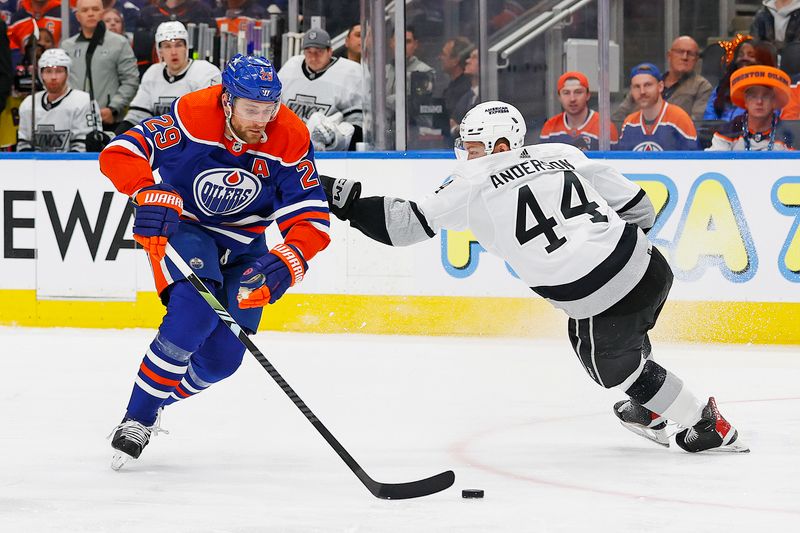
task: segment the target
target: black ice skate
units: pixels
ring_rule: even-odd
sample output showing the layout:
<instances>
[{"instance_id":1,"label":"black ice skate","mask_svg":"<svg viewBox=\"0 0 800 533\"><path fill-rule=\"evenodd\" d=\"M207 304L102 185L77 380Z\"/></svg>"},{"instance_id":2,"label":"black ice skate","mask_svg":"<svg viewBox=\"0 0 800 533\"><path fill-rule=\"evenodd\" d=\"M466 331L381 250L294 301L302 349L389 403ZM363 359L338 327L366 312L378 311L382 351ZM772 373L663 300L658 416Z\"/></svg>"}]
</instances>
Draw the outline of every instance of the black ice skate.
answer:
<instances>
[{"instance_id":1,"label":"black ice skate","mask_svg":"<svg viewBox=\"0 0 800 533\"><path fill-rule=\"evenodd\" d=\"M151 432L149 428L134 420L123 420L123 422L115 429L111 443L116 452L112 458L111 468L115 470L120 470L129 459L137 459L149 441Z\"/></svg>"},{"instance_id":2,"label":"black ice skate","mask_svg":"<svg viewBox=\"0 0 800 533\"><path fill-rule=\"evenodd\" d=\"M618 402L614 405L614 413L620 420L623 427L636 434L665 447L669 447L669 435L667 431L666 419L644 407L631 399Z\"/></svg>"},{"instance_id":3,"label":"black ice skate","mask_svg":"<svg viewBox=\"0 0 800 533\"><path fill-rule=\"evenodd\" d=\"M151 434L156 434L160 432L169 433L168 431L160 428L160 421L162 409L159 409L157 419L153 426L148 427L135 420L129 419L124 419L112 432L113 436L111 444L116 451L112 457L111 468L117 471L121 469L130 459L138 459L144 449L149 442Z\"/></svg>"},{"instance_id":4,"label":"black ice skate","mask_svg":"<svg viewBox=\"0 0 800 533\"><path fill-rule=\"evenodd\" d=\"M715 399L711 397L702 412L700 421L690 428L682 430L676 434L676 444L685 451L694 453L703 451L726 452L750 452L749 448L739 440L737 430L726 421L719 412Z\"/></svg>"}]
</instances>

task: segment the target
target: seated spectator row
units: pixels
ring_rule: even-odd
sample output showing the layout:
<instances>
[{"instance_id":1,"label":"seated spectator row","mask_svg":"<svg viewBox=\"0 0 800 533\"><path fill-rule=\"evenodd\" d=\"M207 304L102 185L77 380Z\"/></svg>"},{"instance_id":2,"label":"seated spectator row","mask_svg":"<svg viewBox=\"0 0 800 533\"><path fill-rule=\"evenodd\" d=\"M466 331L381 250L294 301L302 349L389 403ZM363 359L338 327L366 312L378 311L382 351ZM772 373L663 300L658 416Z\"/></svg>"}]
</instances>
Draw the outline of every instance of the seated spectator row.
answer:
<instances>
[{"instance_id":1,"label":"seated spectator row","mask_svg":"<svg viewBox=\"0 0 800 533\"><path fill-rule=\"evenodd\" d=\"M611 114L611 148L638 151L716 149L779 150L794 149L793 134L785 121L800 119L800 87L778 69L775 45L739 35L719 43L721 76L716 88L697 71L700 49L690 36L677 37L666 54L666 69L663 73L656 63L641 63L632 69L625 99ZM61 48L70 58L68 86L73 90L86 92L98 106L94 128L117 134L151 115L162 113L176 97L219 81L219 70L208 62L189 59L187 29L173 18L205 22L212 12L204 0L182 0L139 7L129 1L119 5L113 0L76 0L75 17L80 32L61 41ZM279 74L285 81L285 102L308 122L317 150L352 150L363 138L362 70L351 59L333 57L330 35L322 29L312 29L303 37L303 54L289 60ZM446 40L438 59L450 82L440 91L444 121L440 128L431 117L412 117L417 131L438 132L440 145L457 136L460 119L473 106L481 101L479 51L468 39L457 37ZM564 112L547 120L539 135L542 142L568 142L588 151L599 149L600 116L588 107L591 96L588 78L582 72L568 72L560 77L556 89ZM419 96L432 93L436 69L414 55L419 44L415 30L411 26L405 31L406 97L423 107L436 108ZM145 70L144 78L123 29L133 19L139 28L162 20L155 35L155 57L159 64ZM57 1L22 3L8 32L11 49L40 13L56 14ZM266 14L264 7L244 0L227 0L216 24L234 25ZM360 60L360 25L353 25L348 32L346 57ZM55 25L52 31L41 27L36 56L55 45L60 26ZM394 109L394 64L386 63L387 110ZM28 93L43 71L29 74ZM17 109L26 92L22 86L15 93ZM20 49L18 59L25 69L29 54ZM750 85L744 81L763 78L773 83ZM6 147L14 145L3 130L0 141ZM60 96L45 89L46 97L56 101ZM34 142L25 147L50 145Z\"/></svg>"}]
</instances>

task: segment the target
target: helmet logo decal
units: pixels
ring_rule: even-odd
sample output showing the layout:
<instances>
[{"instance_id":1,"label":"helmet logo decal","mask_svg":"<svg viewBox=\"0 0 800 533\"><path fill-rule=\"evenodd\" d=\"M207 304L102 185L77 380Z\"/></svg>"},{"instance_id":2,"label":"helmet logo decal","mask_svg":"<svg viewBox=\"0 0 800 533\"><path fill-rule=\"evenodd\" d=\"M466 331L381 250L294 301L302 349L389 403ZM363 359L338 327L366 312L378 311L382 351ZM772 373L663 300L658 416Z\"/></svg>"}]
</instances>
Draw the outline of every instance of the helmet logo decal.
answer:
<instances>
[{"instance_id":1,"label":"helmet logo decal","mask_svg":"<svg viewBox=\"0 0 800 533\"><path fill-rule=\"evenodd\" d=\"M279 102L282 86L271 62L263 57L244 56L237 53L229 62L222 74L222 84L224 88L232 97L249 99L258 101Z\"/></svg>"},{"instance_id":2,"label":"helmet logo decal","mask_svg":"<svg viewBox=\"0 0 800 533\"><path fill-rule=\"evenodd\" d=\"M242 169L226 168L215 168L203 172L196 177L193 186L193 191L195 202L203 213L210 216L235 214L243 210L257 198L262 188L262 183L256 176Z\"/></svg>"},{"instance_id":3,"label":"helmet logo decal","mask_svg":"<svg viewBox=\"0 0 800 533\"><path fill-rule=\"evenodd\" d=\"M485 110L486 113L490 115L501 113L508 113L510 112L508 108L509 107L493 107Z\"/></svg>"}]
</instances>

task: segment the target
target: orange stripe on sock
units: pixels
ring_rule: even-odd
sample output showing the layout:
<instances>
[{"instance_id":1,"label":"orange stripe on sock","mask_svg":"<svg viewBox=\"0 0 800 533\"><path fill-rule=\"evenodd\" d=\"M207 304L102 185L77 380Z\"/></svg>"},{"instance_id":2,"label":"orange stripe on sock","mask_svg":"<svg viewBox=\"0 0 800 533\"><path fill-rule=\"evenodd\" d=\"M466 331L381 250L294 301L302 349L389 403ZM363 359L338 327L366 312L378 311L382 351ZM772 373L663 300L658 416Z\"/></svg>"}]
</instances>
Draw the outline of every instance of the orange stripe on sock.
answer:
<instances>
[{"instance_id":1,"label":"orange stripe on sock","mask_svg":"<svg viewBox=\"0 0 800 533\"><path fill-rule=\"evenodd\" d=\"M178 385L175 390L178 394L184 398L186 398L190 396L190 394L186 392L182 389L180 385Z\"/></svg>"},{"instance_id":2,"label":"orange stripe on sock","mask_svg":"<svg viewBox=\"0 0 800 533\"><path fill-rule=\"evenodd\" d=\"M178 385L180 381L178 380L173 380L165 378L156 374L146 366L144 362L140 366L140 370L148 377L154 381L162 385L169 386L173 387Z\"/></svg>"}]
</instances>

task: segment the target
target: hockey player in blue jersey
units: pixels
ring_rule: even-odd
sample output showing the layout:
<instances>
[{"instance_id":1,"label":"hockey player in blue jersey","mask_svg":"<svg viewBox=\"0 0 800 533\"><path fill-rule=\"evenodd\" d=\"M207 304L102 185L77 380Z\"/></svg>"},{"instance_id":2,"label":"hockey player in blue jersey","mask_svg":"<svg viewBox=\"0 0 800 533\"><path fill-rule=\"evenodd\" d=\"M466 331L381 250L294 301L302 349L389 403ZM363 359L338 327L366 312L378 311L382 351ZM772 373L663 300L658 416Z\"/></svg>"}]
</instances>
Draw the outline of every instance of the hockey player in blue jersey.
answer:
<instances>
[{"instance_id":1,"label":"hockey player in blue jersey","mask_svg":"<svg viewBox=\"0 0 800 533\"><path fill-rule=\"evenodd\" d=\"M318 177L308 130L296 115L280 103L281 84L271 63L267 59L236 55L225 67L220 84L185 95L174 101L171 112L146 120L113 140L100 155L100 169L121 192L130 196L136 208L133 236L148 253L157 290L167 312L139 368L124 418L114 431L112 468L119 470L130 458L138 458L153 432L158 429L157 418L161 408L194 395L232 374L242 362L244 348L164 253L168 241L248 332L256 332L264 306L278 300L289 287L302 280L310 260L329 243L329 209ZM275 222L285 240L268 251L264 235L265 228Z\"/></svg>"}]
</instances>

